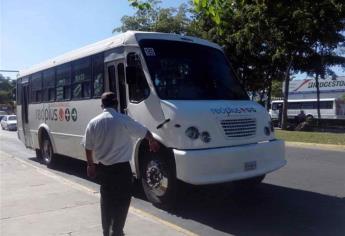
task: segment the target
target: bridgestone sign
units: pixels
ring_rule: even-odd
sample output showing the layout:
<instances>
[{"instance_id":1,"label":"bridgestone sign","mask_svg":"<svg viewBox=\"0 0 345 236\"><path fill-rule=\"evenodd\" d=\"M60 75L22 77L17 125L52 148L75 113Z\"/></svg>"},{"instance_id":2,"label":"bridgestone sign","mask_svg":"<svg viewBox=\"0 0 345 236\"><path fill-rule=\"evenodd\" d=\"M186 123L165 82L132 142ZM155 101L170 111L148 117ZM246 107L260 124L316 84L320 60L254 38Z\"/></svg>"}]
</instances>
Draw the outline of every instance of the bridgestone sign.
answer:
<instances>
[{"instance_id":1,"label":"bridgestone sign","mask_svg":"<svg viewBox=\"0 0 345 236\"><path fill-rule=\"evenodd\" d=\"M309 79L299 80L294 80L290 81L289 88L289 94L310 93L315 93L316 91L316 83L314 78ZM322 80L324 79L319 79L319 84L320 92L345 92L345 76L341 76L343 77L339 77L335 80L329 79Z\"/></svg>"}]
</instances>

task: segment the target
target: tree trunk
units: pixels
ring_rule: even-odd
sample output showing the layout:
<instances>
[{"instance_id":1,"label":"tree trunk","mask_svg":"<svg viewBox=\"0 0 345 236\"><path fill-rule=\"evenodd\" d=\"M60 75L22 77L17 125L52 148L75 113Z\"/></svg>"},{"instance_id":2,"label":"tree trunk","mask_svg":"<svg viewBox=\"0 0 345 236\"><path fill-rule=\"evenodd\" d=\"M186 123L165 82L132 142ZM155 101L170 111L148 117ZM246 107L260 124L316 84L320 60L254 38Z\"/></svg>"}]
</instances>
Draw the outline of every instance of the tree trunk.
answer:
<instances>
[{"instance_id":1,"label":"tree trunk","mask_svg":"<svg viewBox=\"0 0 345 236\"><path fill-rule=\"evenodd\" d=\"M271 100L272 84L272 80L273 76L269 77L268 86L267 97L266 104L266 108L268 112L271 107Z\"/></svg>"},{"instance_id":2,"label":"tree trunk","mask_svg":"<svg viewBox=\"0 0 345 236\"><path fill-rule=\"evenodd\" d=\"M286 71L285 78L284 83L285 81L284 90L284 96L283 109L282 120L282 124L281 126L282 130L286 130L287 129L288 121L287 111L288 107L288 96L289 90L290 74L291 66L292 68L293 57L291 57L290 60L289 64Z\"/></svg>"}]
</instances>

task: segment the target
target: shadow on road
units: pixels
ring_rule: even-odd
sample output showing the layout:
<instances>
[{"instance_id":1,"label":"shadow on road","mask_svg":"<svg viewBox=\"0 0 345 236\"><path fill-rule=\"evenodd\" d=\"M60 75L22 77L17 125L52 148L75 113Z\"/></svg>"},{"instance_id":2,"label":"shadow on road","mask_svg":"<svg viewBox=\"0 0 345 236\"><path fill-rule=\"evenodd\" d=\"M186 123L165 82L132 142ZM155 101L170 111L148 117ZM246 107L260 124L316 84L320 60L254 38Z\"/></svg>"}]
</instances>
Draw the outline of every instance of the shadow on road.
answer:
<instances>
[{"instance_id":1,"label":"shadow on road","mask_svg":"<svg viewBox=\"0 0 345 236\"><path fill-rule=\"evenodd\" d=\"M250 191L236 191L229 186L196 187L186 190L185 199L173 213L186 219L191 219L223 232L238 235L345 235L345 199L338 198L311 192L268 184L262 184L257 189Z\"/></svg>"},{"instance_id":2,"label":"shadow on road","mask_svg":"<svg viewBox=\"0 0 345 236\"><path fill-rule=\"evenodd\" d=\"M200 187L187 185L183 184L183 190L175 210L168 212L174 215L180 218L193 220L221 232L236 235L337 235L341 236L345 235L345 199L335 197L311 192L263 183L256 189L249 191L236 191L231 184L206 186ZM85 170L86 166L85 162L69 158L61 157L54 170L79 177L89 179L86 175ZM144 199L143 193L137 186L134 196L137 198ZM194 231L186 221L176 223L187 229ZM196 233L203 235L202 229L197 229L201 231ZM31 158L32 162L38 159Z\"/></svg>"}]
</instances>

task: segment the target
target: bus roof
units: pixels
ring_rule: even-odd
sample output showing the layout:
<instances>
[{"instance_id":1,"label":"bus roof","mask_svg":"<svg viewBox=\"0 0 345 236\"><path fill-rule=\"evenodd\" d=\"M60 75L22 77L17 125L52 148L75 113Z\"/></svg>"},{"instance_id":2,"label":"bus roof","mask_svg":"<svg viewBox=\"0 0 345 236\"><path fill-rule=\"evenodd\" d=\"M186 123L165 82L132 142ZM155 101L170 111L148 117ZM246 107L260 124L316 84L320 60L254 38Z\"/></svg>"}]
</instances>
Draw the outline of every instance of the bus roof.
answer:
<instances>
[{"instance_id":1,"label":"bus roof","mask_svg":"<svg viewBox=\"0 0 345 236\"><path fill-rule=\"evenodd\" d=\"M127 45L130 46L138 46L138 41L145 39L153 39L168 40L186 42L199 44L216 48L222 50L220 46L214 43L199 38L188 36L184 36L177 34L150 32L131 31L127 31L127 32L119 34L103 40L83 47L66 53L54 58L48 60L42 63L35 65L30 68L26 69L20 71L18 78L26 76L34 73L40 71L62 64L81 58L98 53L114 48Z\"/></svg>"},{"instance_id":2,"label":"bus roof","mask_svg":"<svg viewBox=\"0 0 345 236\"><path fill-rule=\"evenodd\" d=\"M289 98L288 102L302 102L317 101L317 99L294 99L290 100ZM321 98L318 100L323 101L333 101L338 99L336 98ZM283 100L273 100L275 101L271 101L271 103L277 103L281 102L282 104Z\"/></svg>"}]
</instances>

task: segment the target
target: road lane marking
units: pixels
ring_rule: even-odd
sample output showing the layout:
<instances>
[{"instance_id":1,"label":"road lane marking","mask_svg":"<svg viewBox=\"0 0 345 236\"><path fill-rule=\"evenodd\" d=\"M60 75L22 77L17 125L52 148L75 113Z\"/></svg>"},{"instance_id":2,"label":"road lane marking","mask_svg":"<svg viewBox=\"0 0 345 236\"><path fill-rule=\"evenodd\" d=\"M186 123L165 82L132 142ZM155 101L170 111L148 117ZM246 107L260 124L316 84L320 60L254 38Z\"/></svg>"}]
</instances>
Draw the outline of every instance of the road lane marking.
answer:
<instances>
[{"instance_id":1,"label":"road lane marking","mask_svg":"<svg viewBox=\"0 0 345 236\"><path fill-rule=\"evenodd\" d=\"M56 174L35 165L27 161L17 157L9 154L2 151L0 151L0 154L4 154L8 156L13 158L19 162L25 165L29 166L33 168L40 173L57 181L73 188L87 193L100 199L100 195L99 191L96 191L81 184L74 182ZM184 234L188 236L195 236L199 235L192 232L177 225L162 219L150 213L134 207L130 205L129 212L139 217L149 219L155 222L158 222L174 230Z\"/></svg>"},{"instance_id":2,"label":"road lane marking","mask_svg":"<svg viewBox=\"0 0 345 236\"><path fill-rule=\"evenodd\" d=\"M130 209L131 212L139 216L145 217L146 218L150 218L163 224L177 231L189 236L196 236L199 234L196 234L177 225L170 222L164 220L158 217L147 212L131 206Z\"/></svg>"}]
</instances>

